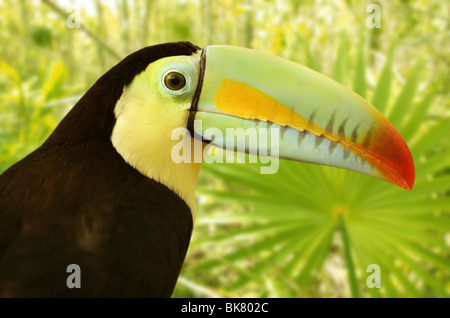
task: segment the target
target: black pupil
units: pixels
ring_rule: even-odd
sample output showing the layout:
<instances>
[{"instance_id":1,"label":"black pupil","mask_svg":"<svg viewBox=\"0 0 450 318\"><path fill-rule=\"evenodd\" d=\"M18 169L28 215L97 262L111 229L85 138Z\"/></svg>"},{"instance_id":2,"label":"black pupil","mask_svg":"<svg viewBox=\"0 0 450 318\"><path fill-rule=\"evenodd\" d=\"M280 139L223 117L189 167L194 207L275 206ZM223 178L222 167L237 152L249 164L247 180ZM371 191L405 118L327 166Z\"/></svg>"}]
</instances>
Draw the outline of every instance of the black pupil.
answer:
<instances>
[{"instance_id":1,"label":"black pupil","mask_svg":"<svg viewBox=\"0 0 450 318\"><path fill-rule=\"evenodd\" d=\"M185 79L183 75L179 73L173 72L171 72L165 76L165 84L169 89L174 90L178 90L182 89L185 85Z\"/></svg>"}]
</instances>

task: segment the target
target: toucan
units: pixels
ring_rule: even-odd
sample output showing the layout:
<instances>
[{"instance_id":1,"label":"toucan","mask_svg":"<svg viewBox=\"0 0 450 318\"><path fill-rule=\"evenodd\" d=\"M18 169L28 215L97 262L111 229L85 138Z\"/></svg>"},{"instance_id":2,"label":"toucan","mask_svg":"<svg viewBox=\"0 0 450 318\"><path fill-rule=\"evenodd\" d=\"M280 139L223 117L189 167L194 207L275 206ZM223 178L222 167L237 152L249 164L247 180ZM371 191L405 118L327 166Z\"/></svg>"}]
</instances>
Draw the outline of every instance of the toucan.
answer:
<instances>
[{"instance_id":1,"label":"toucan","mask_svg":"<svg viewBox=\"0 0 450 318\"><path fill-rule=\"evenodd\" d=\"M413 187L415 171L410 150L398 131L377 109L351 90L311 69L276 56L255 50L223 45L211 45L202 49L188 42L173 42L146 47L129 55L98 79L62 120L43 145L0 175L0 297L171 297L189 245L194 222L196 182L202 162L175 162L172 157L174 146L180 141L173 138L172 131L183 127L192 140L201 141L202 145L226 146L228 128L272 128L279 128L279 158L333 166L363 173L389 182L409 190ZM71 264L78 267L78 285L69 284ZM214 139L205 133L210 127L223 132L225 137ZM253 146L246 142L233 149L250 153Z\"/></svg>"}]
</instances>

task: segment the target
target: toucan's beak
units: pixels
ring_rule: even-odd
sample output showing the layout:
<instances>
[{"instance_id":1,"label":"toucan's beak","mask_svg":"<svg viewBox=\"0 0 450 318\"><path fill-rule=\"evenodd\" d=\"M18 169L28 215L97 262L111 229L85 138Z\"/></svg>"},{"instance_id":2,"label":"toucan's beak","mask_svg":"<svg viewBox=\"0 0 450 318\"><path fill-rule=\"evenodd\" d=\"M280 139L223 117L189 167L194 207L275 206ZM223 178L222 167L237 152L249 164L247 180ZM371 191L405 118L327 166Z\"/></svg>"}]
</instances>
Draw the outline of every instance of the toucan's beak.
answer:
<instances>
[{"instance_id":1,"label":"toucan's beak","mask_svg":"<svg viewBox=\"0 0 450 318\"><path fill-rule=\"evenodd\" d=\"M303 66L277 57L252 50L228 46L208 46L203 50L201 65L202 72L198 90L192 106L188 125L190 130L199 138L209 139L204 134L208 128L219 128L225 135L227 128L265 128L279 127L279 158L301 161L338 167L359 172L382 179L409 190L413 187L415 173L413 160L409 148L397 130L383 115L359 95L328 78ZM211 141L218 146L225 147L226 137L221 142ZM251 144L245 144L246 151L252 153ZM201 120L202 125L193 125L194 120Z\"/></svg>"}]
</instances>

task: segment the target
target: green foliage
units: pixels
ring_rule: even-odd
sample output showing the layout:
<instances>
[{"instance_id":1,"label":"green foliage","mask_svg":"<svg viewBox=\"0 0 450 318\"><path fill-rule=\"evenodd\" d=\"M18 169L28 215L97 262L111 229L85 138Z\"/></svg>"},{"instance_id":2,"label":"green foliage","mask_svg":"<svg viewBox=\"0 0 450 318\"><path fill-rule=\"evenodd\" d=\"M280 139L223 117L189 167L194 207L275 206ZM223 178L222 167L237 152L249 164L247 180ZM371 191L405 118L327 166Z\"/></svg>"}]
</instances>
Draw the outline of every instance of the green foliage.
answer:
<instances>
[{"instance_id":1,"label":"green foliage","mask_svg":"<svg viewBox=\"0 0 450 318\"><path fill-rule=\"evenodd\" d=\"M17 71L4 62L0 62L0 76L3 75L7 81L5 81L6 91L0 97L0 112L3 116L1 118L0 141L0 171L4 170L13 163L24 157L37 147L49 134L57 125L54 115L59 113L60 116L64 110L59 109L57 112L54 108L62 105L67 106L67 104L75 102L79 96L69 96L71 90L65 87L65 81L67 77L66 66L60 62L55 62L46 70L46 74L42 76L44 81L37 83L34 77L27 80L23 80ZM28 125L34 122L39 123L36 125Z\"/></svg>"},{"instance_id":2,"label":"green foliage","mask_svg":"<svg viewBox=\"0 0 450 318\"><path fill-rule=\"evenodd\" d=\"M411 192L366 176L334 168L284 161L275 175L260 175L258 164L204 164L198 184L198 211L191 246L174 296L337 297L448 297L450 292L450 143L447 139L450 127L448 16L449 5L438 0L409 2L381 1L382 29L367 29L367 1L321 1L228 0L172 1L161 0L92 2L81 7L81 29L67 27L67 3L63 1L22 1L2 0L0 7L0 173L40 145L51 132L65 113L100 76L122 58L143 46L169 41L188 40L198 45L225 44L256 48L302 63L339 81L370 101L391 120L411 147L416 166L416 184ZM368 264L379 264L381 271L381 289L366 286Z\"/></svg>"},{"instance_id":3,"label":"green foliage","mask_svg":"<svg viewBox=\"0 0 450 318\"><path fill-rule=\"evenodd\" d=\"M34 42L39 46L51 46L52 40L52 35L51 30L45 27L41 26L34 26L31 31L31 35Z\"/></svg>"}]
</instances>

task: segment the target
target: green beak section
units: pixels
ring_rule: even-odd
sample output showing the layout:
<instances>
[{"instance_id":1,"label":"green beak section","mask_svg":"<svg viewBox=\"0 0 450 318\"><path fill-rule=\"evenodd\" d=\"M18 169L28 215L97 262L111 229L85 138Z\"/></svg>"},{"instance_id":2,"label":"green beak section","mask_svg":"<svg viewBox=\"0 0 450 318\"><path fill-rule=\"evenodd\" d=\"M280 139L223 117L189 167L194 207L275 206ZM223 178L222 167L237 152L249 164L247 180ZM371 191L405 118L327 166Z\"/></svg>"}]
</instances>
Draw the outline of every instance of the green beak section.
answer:
<instances>
[{"instance_id":1,"label":"green beak section","mask_svg":"<svg viewBox=\"0 0 450 318\"><path fill-rule=\"evenodd\" d=\"M198 97L191 110L196 121L201 121L201 125L194 125L190 128L197 135L217 146L225 148L234 143L234 150L260 155L261 145L269 145L268 154L282 158L338 167L359 172L382 179L408 189L412 188L415 176L413 159L406 143L397 131L382 114L357 94L334 81L301 65L277 57L252 50L228 46L208 46L203 50L202 61L203 76L198 91ZM248 140L255 133L260 137L272 136L278 138L268 143L261 142L253 143ZM224 138L210 138L213 129L222 131ZM234 128L234 133L230 133L230 128Z\"/></svg>"}]
</instances>

